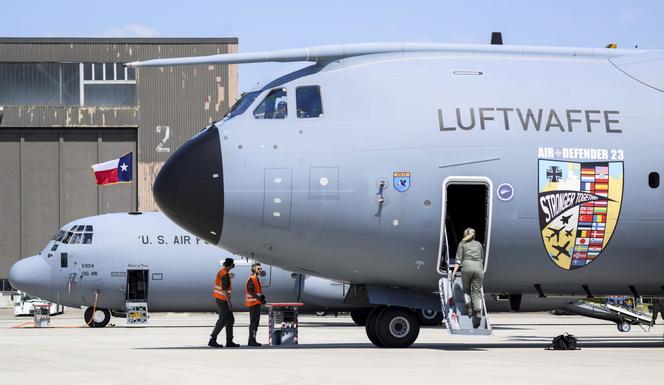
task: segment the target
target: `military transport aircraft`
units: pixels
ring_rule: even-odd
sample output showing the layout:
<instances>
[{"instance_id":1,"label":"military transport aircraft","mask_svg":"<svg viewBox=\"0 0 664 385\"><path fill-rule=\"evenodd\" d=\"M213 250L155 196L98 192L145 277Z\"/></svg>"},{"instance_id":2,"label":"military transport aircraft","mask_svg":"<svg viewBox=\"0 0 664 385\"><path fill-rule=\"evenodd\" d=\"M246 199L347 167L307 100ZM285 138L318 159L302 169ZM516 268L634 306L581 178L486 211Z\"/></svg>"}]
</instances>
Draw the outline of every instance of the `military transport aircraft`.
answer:
<instances>
[{"instance_id":1,"label":"military transport aircraft","mask_svg":"<svg viewBox=\"0 0 664 385\"><path fill-rule=\"evenodd\" d=\"M236 257L236 267L233 271L237 294L232 297L234 311L246 311L244 304L244 283L250 273L250 261L213 246L183 230L160 213L148 212L135 212L100 215L80 219L63 226L47 244L40 254L17 261L10 270L9 277L13 286L45 300L73 307L88 307L83 317L90 327L105 327L110 320L111 315L124 316L126 301L146 301L150 312L214 312L216 308L211 292L215 275L226 257ZM266 296L270 302L304 302L303 311L351 311L355 320L365 316L367 309L342 304L348 285L324 279L296 274L266 264L261 280ZM423 322L436 319L436 314L420 313Z\"/></svg>"},{"instance_id":2,"label":"military transport aircraft","mask_svg":"<svg viewBox=\"0 0 664 385\"><path fill-rule=\"evenodd\" d=\"M243 96L223 119L204 129L170 157L153 184L157 205L175 222L205 240L236 253L291 270L326 277L351 284L345 302L376 306L367 320L367 335L377 346L406 347L416 340L419 330L412 308L441 308L438 293L451 288L448 272L460 235L467 226L477 229L477 239L485 245L485 291L521 294L590 296L628 294L661 300L664 296L664 209L660 173L664 171L661 129L664 124L664 50L413 43L337 45L254 53L238 53L189 58L168 58L129 63L132 67L208 64L308 61L314 64L276 79ZM575 230L556 239L547 238L550 226ZM559 247L568 242L567 255L558 255ZM481 328L490 330L486 313ZM466 318L457 312L447 317ZM464 309L458 301L452 309Z\"/></svg>"},{"instance_id":3,"label":"military transport aircraft","mask_svg":"<svg viewBox=\"0 0 664 385\"><path fill-rule=\"evenodd\" d=\"M232 272L238 294L233 299L234 311L245 311L243 285L250 271L250 260L212 246L178 227L161 213L142 212L99 215L76 220L59 229L40 254L15 262L10 271L10 280L14 287L34 294L49 301L73 307L87 307L84 317L89 327L103 327L107 325L111 315L124 316L126 301L146 301L150 312L215 312L216 307L211 296L213 277L226 257L236 257L236 267ZM317 277L289 272L264 264L264 274L261 279L266 296L272 302L304 302L303 311L348 311L356 324L364 326L367 316L372 308L343 304L349 285ZM533 296L524 298L519 309L511 309L509 296L495 295L487 299L487 309L501 311L531 311L552 310L565 306L570 301L565 299L539 299ZM415 310L421 325L439 325L442 318L439 311L421 310Z\"/></svg>"}]
</instances>

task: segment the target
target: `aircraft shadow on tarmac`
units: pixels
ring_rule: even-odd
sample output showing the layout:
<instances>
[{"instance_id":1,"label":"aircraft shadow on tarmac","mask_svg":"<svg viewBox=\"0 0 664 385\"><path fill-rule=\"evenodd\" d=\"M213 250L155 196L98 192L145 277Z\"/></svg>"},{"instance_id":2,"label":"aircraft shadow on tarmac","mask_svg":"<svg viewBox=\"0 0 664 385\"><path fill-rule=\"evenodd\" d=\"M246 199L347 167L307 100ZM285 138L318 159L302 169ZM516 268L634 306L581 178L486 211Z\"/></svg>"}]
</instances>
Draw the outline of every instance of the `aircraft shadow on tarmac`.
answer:
<instances>
[{"instance_id":1,"label":"aircraft shadow on tarmac","mask_svg":"<svg viewBox=\"0 0 664 385\"><path fill-rule=\"evenodd\" d=\"M463 351L483 351L497 349L543 349L550 344L551 338L537 336L518 336L509 340L509 342L484 342L462 343L441 343L437 344L427 343L416 343L407 349L421 349ZM593 337L579 337L581 349L622 348L663 348L664 344L662 337L650 336L625 337L595 336ZM374 345L367 343L333 343L304 344L283 346L265 346L258 348L243 346L232 350L242 350L265 349L275 350L288 349L304 350L315 349L377 349ZM212 349L206 346L166 346L164 347L157 347L135 348L139 350L187 350Z\"/></svg>"}]
</instances>

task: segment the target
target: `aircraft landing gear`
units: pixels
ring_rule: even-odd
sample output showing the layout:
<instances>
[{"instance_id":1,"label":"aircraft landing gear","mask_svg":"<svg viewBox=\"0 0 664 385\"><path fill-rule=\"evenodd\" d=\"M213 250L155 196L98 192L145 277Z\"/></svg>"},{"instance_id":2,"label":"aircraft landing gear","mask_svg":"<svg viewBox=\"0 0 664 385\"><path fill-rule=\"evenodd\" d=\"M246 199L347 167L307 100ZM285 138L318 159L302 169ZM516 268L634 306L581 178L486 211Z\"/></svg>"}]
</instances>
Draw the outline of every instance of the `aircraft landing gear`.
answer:
<instances>
[{"instance_id":1,"label":"aircraft landing gear","mask_svg":"<svg viewBox=\"0 0 664 385\"><path fill-rule=\"evenodd\" d=\"M367 319L370 313L373 309L363 309L359 310L354 310L350 312L351 317L355 324L359 326L366 326Z\"/></svg>"},{"instance_id":2,"label":"aircraft landing gear","mask_svg":"<svg viewBox=\"0 0 664 385\"><path fill-rule=\"evenodd\" d=\"M366 326L366 331L367 335L373 344L379 347L400 348L408 347L414 343L419 334L420 324L418 319L412 310L405 308L390 306L381 306L372 310L367 319Z\"/></svg>"},{"instance_id":3,"label":"aircraft landing gear","mask_svg":"<svg viewBox=\"0 0 664 385\"><path fill-rule=\"evenodd\" d=\"M625 322L622 322L617 324L617 329L621 332L628 332L631 330L631 326L629 323Z\"/></svg>"},{"instance_id":4,"label":"aircraft landing gear","mask_svg":"<svg viewBox=\"0 0 664 385\"><path fill-rule=\"evenodd\" d=\"M421 325L424 326L440 326L443 319L443 313L438 311L432 310L425 310L419 309L416 313Z\"/></svg>"},{"instance_id":5,"label":"aircraft landing gear","mask_svg":"<svg viewBox=\"0 0 664 385\"><path fill-rule=\"evenodd\" d=\"M106 309L98 308L94 309L94 313L92 307L88 307L84 314L84 319L86 323L89 327L96 328L102 328L106 326L110 322L111 316L110 311Z\"/></svg>"}]
</instances>

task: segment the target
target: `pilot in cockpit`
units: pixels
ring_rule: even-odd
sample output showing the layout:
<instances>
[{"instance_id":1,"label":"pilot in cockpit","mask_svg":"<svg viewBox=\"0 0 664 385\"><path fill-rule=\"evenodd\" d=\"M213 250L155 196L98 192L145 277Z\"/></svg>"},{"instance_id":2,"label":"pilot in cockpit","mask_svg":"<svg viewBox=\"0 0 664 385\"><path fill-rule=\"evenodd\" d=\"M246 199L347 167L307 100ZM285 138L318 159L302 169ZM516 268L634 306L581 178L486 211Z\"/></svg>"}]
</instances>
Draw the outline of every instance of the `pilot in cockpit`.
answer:
<instances>
[{"instance_id":1,"label":"pilot in cockpit","mask_svg":"<svg viewBox=\"0 0 664 385\"><path fill-rule=\"evenodd\" d=\"M287 115L287 102L285 101L280 101L277 106L277 110L274 113L274 118L277 119L284 119Z\"/></svg>"}]
</instances>

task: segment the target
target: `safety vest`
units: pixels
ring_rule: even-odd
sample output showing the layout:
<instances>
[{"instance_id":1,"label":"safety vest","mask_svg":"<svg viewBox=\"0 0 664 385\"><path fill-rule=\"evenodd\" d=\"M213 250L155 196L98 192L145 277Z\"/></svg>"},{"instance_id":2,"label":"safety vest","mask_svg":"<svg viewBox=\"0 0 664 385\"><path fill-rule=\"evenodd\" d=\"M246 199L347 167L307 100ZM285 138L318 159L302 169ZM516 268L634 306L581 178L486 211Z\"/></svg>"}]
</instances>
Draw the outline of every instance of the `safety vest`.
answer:
<instances>
[{"instance_id":1,"label":"safety vest","mask_svg":"<svg viewBox=\"0 0 664 385\"><path fill-rule=\"evenodd\" d=\"M213 297L224 301L228 301L228 300L222 291L222 278L230 273L228 271L225 267L219 270L216 276L215 283L212 295ZM229 276L229 286L227 291L230 295L232 286L232 282Z\"/></svg>"},{"instance_id":2,"label":"safety vest","mask_svg":"<svg viewBox=\"0 0 664 385\"><path fill-rule=\"evenodd\" d=\"M249 277L246 282L246 286L245 307L251 307L261 305L260 301L252 296L249 291L249 282L253 282L255 293L258 296L262 295L262 288L259 280L257 276L252 274Z\"/></svg>"}]
</instances>

